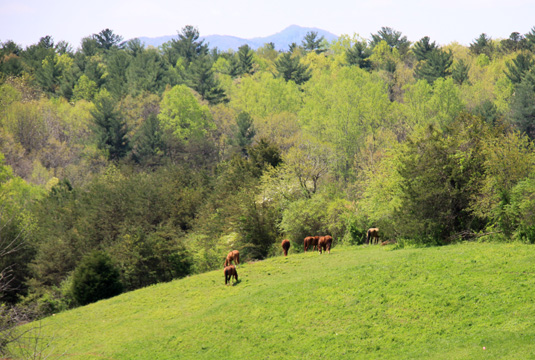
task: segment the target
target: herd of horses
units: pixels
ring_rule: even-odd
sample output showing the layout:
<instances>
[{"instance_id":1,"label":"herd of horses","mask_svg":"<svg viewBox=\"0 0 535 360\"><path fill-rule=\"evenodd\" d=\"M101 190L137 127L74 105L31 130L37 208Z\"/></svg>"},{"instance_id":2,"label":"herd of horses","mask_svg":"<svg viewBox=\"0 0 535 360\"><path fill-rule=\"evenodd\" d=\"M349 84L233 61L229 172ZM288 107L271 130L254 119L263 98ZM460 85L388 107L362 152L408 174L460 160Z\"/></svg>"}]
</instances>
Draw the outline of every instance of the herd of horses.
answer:
<instances>
[{"instance_id":1,"label":"herd of horses","mask_svg":"<svg viewBox=\"0 0 535 360\"><path fill-rule=\"evenodd\" d=\"M331 235L326 235L324 236L309 236L304 238L304 251L306 252L310 249L317 251L321 254L327 251L330 255L330 250L332 245L333 239ZM236 265L239 265L239 250L234 250L229 252L225 260L224 265L225 285L230 284L233 277L237 283L238 281L238 274L236 269ZM367 231L366 244L378 244L379 242L379 228L371 228ZM288 251L290 247L290 240L284 239L281 244L283 250L284 256L288 256ZM231 263L234 262L234 265Z\"/></svg>"}]
</instances>

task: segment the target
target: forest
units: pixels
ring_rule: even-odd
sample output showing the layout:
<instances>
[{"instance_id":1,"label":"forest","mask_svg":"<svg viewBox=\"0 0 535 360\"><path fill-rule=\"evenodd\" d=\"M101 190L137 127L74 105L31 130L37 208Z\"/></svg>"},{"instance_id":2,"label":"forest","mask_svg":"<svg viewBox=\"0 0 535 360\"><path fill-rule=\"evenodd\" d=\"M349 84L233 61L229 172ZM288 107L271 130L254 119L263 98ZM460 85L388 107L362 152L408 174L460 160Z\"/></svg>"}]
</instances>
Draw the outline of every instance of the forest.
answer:
<instances>
[{"instance_id":1,"label":"forest","mask_svg":"<svg viewBox=\"0 0 535 360\"><path fill-rule=\"evenodd\" d=\"M329 43L312 31L285 51L277 51L268 43L255 50L244 44L237 52L210 49L194 26L184 26L174 39L157 48L144 46L139 40L126 41L109 29L82 39L79 49L46 36L24 49L11 40L0 43L0 310L25 309L34 319L124 292L222 267L227 251L238 248L244 262L282 254L281 239L290 239L292 252L302 251L305 236L331 234L335 245L362 245L368 227L380 227L381 240L395 240L397 247L445 245L464 241L535 242L535 26L528 34L512 33L508 39L493 39L482 32L468 47L455 42L441 46L427 36L411 42L400 32L385 26L368 38L346 34Z\"/></svg>"}]
</instances>

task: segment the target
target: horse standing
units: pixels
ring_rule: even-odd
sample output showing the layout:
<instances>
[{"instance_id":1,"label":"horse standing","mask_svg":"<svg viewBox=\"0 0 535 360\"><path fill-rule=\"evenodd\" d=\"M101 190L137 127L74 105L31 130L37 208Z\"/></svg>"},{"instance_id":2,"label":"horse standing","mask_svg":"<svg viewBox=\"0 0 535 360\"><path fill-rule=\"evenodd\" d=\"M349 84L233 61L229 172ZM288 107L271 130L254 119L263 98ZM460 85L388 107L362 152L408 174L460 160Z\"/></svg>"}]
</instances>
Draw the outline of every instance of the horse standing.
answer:
<instances>
[{"instance_id":1,"label":"horse standing","mask_svg":"<svg viewBox=\"0 0 535 360\"><path fill-rule=\"evenodd\" d=\"M328 252L330 255L330 251L332 244L332 240L333 242L332 236L328 235L321 237L319 237L318 246L319 253L322 254L322 250Z\"/></svg>"},{"instance_id":2,"label":"horse standing","mask_svg":"<svg viewBox=\"0 0 535 360\"><path fill-rule=\"evenodd\" d=\"M366 244L370 244L370 239L372 240L372 244L375 242L377 245L379 242L379 228L370 228L367 232Z\"/></svg>"},{"instance_id":3,"label":"horse standing","mask_svg":"<svg viewBox=\"0 0 535 360\"><path fill-rule=\"evenodd\" d=\"M238 274L235 266L233 265L229 265L231 266L226 266L224 269L225 281L225 285L230 284L232 277L236 278L235 279L235 282L238 282Z\"/></svg>"},{"instance_id":4,"label":"horse standing","mask_svg":"<svg viewBox=\"0 0 535 360\"><path fill-rule=\"evenodd\" d=\"M239 265L239 252L238 250L234 250L234 251L229 252L224 263L224 265L225 267L230 266L232 261L237 265Z\"/></svg>"},{"instance_id":5,"label":"horse standing","mask_svg":"<svg viewBox=\"0 0 535 360\"><path fill-rule=\"evenodd\" d=\"M286 239L282 241L281 245L283 249L284 255L285 256L287 256L289 248L290 248L290 241Z\"/></svg>"}]
</instances>

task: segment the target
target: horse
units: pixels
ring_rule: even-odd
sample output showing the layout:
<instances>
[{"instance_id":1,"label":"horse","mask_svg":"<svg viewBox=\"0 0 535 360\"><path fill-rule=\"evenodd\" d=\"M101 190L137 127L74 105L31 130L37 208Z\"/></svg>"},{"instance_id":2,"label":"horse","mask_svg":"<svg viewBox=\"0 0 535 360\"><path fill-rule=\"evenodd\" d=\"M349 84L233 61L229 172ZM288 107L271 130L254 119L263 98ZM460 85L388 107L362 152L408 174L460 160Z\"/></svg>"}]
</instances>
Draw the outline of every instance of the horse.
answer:
<instances>
[{"instance_id":1,"label":"horse","mask_svg":"<svg viewBox=\"0 0 535 360\"><path fill-rule=\"evenodd\" d=\"M322 254L322 250L328 252L330 255L330 249L332 245L332 240L333 242L332 236L328 235L320 237L319 236L318 249L319 253Z\"/></svg>"},{"instance_id":2,"label":"horse","mask_svg":"<svg viewBox=\"0 0 535 360\"><path fill-rule=\"evenodd\" d=\"M307 252L308 248L312 245L313 239L315 237L309 236L304 238L304 252Z\"/></svg>"},{"instance_id":3,"label":"horse","mask_svg":"<svg viewBox=\"0 0 535 360\"><path fill-rule=\"evenodd\" d=\"M224 265L226 267L230 265L233 260L236 265L239 265L239 252L238 250L234 250L234 251L229 252L226 258Z\"/></svg>"},{"instance_id":4,"label":"horse","mask_svg":"<svg viewBox=\"0 0 535 360\"><path fill-rule=\"evenodd\" d=\"M372 244L373 244L375 240L376 245L377 244L379 243L379 228L370 228L367 232L366 244L370 244L370 238L372 238Z\"/></svg>"},{"instance_id":5,"label":"horse","mask_svg":"<svg viewBox=\"0 0 535 360\"><path fill-rule=\"evenodd\" d=\"M235 266L233 265L229 265L231 266L226 266L224 269L225 281L225 285L230 284L232 277L234 277L236 283L238 280L238 274Z\"/></svg>"},{"instance_id":6,"label":"horse","mask_svg":"<svg viewBox=\"0 0 535 360\"><path fill-rule=\"evenodd\" d=\"M313 250L319 250L318 247L319 239L322 237L318 236L314 236L312 240L312 241L311 245L313 246Z\"/></svg>"},{"instance_id":7,"label":"horse","mask_svg":"<svg viewBox=\"0 0 535 360\"><path fill-rule=\"evenodd\" d=\"M289 248L290 248L290 241L286 239L282 241L281 245L283 249L284 255L285 256L287 256Z\"/></svg>"}]
</instances>

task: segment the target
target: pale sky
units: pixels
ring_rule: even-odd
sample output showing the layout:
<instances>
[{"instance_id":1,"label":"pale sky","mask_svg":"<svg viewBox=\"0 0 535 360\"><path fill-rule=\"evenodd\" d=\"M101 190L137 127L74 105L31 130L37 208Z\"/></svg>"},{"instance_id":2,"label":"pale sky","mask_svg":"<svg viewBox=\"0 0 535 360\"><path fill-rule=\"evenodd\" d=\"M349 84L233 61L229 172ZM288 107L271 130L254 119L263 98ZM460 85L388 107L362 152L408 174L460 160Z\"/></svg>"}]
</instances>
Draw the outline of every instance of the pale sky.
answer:
<instances>
[{"instance_id":1,"label":"pale sky","mask_svg":"<svg viewBox=\"0 0 535 360\"><path fill-rule=\"evenodd\" d=\"M442 46L455 41L467 46L483 32L494 39L507 38L514 31L525 34L535 26L535 0L428 0L309 0L305 1L275 0L95 0L88 1L66 0L0 0L0 43L10 39L23 47L37 43L42 36L51 35L56 43L62 40L69 42L75 50L79 47L81 39L109 28L126 40L137 37L154 37L177 34L185 25L192 25L198 28L201 36L216 35L230 35L243 38L263 37L274 34L291 25L320 28L338 35L356 33L368 39L385 25L399 31L413 43L426 35Z\"/></svg>"}]
</instances>

